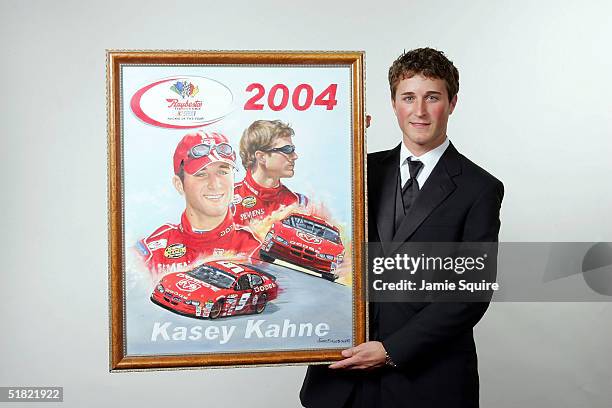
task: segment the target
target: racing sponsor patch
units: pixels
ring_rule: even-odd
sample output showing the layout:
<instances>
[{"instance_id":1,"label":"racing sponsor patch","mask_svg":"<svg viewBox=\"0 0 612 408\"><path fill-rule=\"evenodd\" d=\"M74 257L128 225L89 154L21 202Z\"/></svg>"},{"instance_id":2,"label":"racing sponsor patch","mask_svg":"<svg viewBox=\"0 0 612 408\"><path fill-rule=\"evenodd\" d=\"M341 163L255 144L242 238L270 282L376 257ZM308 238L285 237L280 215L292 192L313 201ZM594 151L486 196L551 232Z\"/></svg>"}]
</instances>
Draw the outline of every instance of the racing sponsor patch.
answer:
<instances>
[{"instance_id":1,"label":"racing sponsor patch","mask_svg":"<svg viewBox=\"0 0 612 408\"><path fill-rule=\"evenodd\" d=\"M181 290L187 292L192 292L201 288L201 285L198 283L188 279L182 279L176 283L176 287Z\"/></svg>"},{"instance_id":2,"label":"racing sponsor patch","mask_svg":"<svg viewBox=\"0 0 612 408\"><path fill-rule=\"evenodd\" d=\"M167 239L160 239L158 240L152 241L148 243L147 242L147 247L152 251L154 251L158 249L165 248L167 245Z\"/></svg>"},{"instance_id":3,"label":"racing sponsor patch","mask_svg":"<svg viewBox=\"0 0 612 408\"><path fill-rule=\"evenodd\" d=\"M255 292L263 292L269 289L271 289L276 285L273 283L269 283L261 286L256 286L254 289Z\"/></svg>"},{"instance_id":4,"label":"racing sponsor patch","mask_svg":"<svg viewBox=\"0 0 612 408\"><path fill-rule=\"evenodd\" d=\"M315 252L317 251L315 248L304 243L299 241L293 241L293 240L289 242L291 246L292 245L295 245L301 248L305 248L311 251Z\"/></svg>"},{"instance_id":5,"label":"racing sponsor patch","mask_svg":"<svg viewBox=\"0 0 612 408\"><path fill-rule=\"evenodd\" d=\"M221 248L214 248L213 251L213 255L223 255L225 251L225 249Z\"/></svg>"},{"instance_id":6,"label":"racing sponsor patch","mask_svg":"<svg viewBox=\"0 0 612 408\"><path fill-rule=\"evenodd\" d=\"M255 206L257 202L256 198L253 196L247 196L249 197L245 197L242 201L242 205L246 208L251 208Z\"/></svg>"},{"instance_id":7,"label":"racing sponsor patch","mask_svg":"<svg viewBox=\"0 0 612 408\"><path fill-rule=\"evenodd\" d=\"M241 221L245 221L245 220L257 217L262 216L265 214L265 210L263 208L259 208L254 210L248 211L241 214L240 217Z\"/></svg>"},{"instance_id":8,"label":"racing sponsor patch","mask_svg":"<svg viewBox=\"0 0 612 408\"><path fill-rule=\"evenodd\" d=\"M204 317L208 317L212 308L213 304L213 301L209 299L203 307L201 315Z\"/></svg>"},{"instance_id":9,"label":"racing sponsor patch","mask_svg":"<svg viewBox=\"0 0 612 408\"><path fill-rule=\"evenodd\" d=\"M217 235L220 237L222 237L229 233L234 229L234 225L233 224L229 226L224 230L222 231Z\"/></svg>"},{"instance_id":10,"label":"racing sponsor patch","mask_svg":"<svg viewBox=\"0 0 612 408\"><path fill-rule=\"evenodd\" d=\"M241 203L242 201L242 196L241 198L240 194L235 194L232 200L232 204L237 205Z\"/></svg>"},{"instance_id":11,"label":"racing sponsor patch","mask_svg":"<svg viewBox=\"0 0 612 408\"><path fill-rule=\"evenodd\" d=\"M296 234L299 238L306 242L315 244L319 244L322 243L322 239L310 234L301 231L297 231Z\"/></svg>"},{"instance_id":12,"label":"racing sponsor patch","mask_svg":"<svg viewBox=\"0 0 612 408\"><path fill-rule=\"evenodd\" d=\"M176 259L181 257L185 255L187 251L185 245L181 243L177 243L167 246L164 252L164 256L167 258L172 259Z\"/></svg>"}]
</instances>

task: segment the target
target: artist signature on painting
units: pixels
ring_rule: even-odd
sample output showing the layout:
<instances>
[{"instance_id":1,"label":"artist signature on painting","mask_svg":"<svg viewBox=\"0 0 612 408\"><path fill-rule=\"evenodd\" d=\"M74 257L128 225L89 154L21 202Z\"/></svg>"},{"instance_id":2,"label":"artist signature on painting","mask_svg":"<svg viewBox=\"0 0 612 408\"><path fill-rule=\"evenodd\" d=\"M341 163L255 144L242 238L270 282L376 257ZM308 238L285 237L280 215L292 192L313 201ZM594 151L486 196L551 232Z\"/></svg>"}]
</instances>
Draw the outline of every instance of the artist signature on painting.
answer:
<instances>
[{"instance_id":1,"label":"artist signature on painting","mask_svg":"<svg viewBox=\"0 0 612 408\"><path fill-rule=\"evenodd\" d=\"M319 336L318 341L320 343L331 343L335 344L346 343L350 343L350 338L337 339L333 338L320 338Z\"/></svg>"}]
</instances>

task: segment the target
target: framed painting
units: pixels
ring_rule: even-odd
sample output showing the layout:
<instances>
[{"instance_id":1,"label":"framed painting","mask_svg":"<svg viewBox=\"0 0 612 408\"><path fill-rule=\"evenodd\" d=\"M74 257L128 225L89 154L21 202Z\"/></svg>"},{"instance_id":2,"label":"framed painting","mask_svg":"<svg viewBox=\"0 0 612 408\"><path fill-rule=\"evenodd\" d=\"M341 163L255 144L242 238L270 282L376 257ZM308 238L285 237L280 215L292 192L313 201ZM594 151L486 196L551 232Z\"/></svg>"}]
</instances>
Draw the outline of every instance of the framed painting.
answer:
<instances>
[{"instance_id":1,"label":"framed painting","mask_svg":"<svg viewBox=\"0 0 612 408\"><path fill-rule=\"evenodd\" d=\"M107 65L110 294L110 370L328 363L341 358L340 351L366 340L366 311L363 292L365 246L365 174L363 52L205 51L107 51Z\"/></svg>"}]
</instances>

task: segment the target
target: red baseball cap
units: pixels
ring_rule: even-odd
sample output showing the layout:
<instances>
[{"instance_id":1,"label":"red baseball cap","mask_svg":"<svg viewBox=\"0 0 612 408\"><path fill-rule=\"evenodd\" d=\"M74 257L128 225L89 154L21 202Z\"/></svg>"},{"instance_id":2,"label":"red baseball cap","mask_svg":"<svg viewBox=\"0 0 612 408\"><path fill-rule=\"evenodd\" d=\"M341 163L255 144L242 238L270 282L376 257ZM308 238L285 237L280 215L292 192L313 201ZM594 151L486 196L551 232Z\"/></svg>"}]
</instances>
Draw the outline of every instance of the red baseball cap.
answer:
<instances>
[{"instance_id":1,"label":"red baseball cap","mask_svg":"<svg viewBox=\"0 0 612 408\"><path fill-rule=\"evenodd\" d=\"M206 133L199 131L196 133L191 133L184 136L177 146L174 155L174 172L178 175L182 162L184 171L192 175L214 162L224 162L236 168L236 153L229 143L227 137L219 133Z\"/></svg>"}]
</instances>

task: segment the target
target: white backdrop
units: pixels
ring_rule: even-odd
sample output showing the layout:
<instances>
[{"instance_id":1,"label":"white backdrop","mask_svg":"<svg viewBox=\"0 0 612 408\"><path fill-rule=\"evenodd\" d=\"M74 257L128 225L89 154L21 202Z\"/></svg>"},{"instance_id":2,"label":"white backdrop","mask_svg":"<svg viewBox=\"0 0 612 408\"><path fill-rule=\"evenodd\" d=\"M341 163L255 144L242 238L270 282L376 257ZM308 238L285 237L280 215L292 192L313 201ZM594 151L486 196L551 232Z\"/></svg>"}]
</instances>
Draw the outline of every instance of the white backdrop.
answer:
<instances>
[{"instance_id":1,"label":"white backdrop","mask_svg":"<svg viewBox=\"0 0 612 408\"><path fill-rule=\"evenodd\" d=\"M65 387L65 406L204 406L297 407L304 367L292 367L109 374L108 360L105 49L219 49L366 50L366 109L374 118L367 135L370 152L394 146L401 138L390 105L386 75L389 65L402 50L425 46L443 49L461 72L459 102L450 122L449 135L459 150L502 180L506 186L500 239L507 241L612 241L612 223L608 214L612 198L612 140L612 87L611 24L612 4L606 1L572 2L568 1L458 2L439 1L367 2L316 0L301 4L275 0L221 2L185 1L176 4L155 0L90 2L76 1L55 2L0 0L0 19L2 96L0 106L3 159L0 164L3 185L0 247L3 251L0 353L2 364L0 386L53 385ZM494 304L476 330L480 361L482 407L610 407L612 391L610 304ZM254 392L235 393L246 386Z\"/></svg>"}]
</instances>

